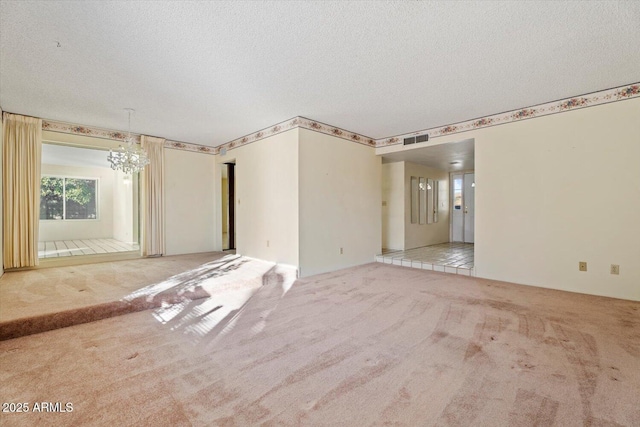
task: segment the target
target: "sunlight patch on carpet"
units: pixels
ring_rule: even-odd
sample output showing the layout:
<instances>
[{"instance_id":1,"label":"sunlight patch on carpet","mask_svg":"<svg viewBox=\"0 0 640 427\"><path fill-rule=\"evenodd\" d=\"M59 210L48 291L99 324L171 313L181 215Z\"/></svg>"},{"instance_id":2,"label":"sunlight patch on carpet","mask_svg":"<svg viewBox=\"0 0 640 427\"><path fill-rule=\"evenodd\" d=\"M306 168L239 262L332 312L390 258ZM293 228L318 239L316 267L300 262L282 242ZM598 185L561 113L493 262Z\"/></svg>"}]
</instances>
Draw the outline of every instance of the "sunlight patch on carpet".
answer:
<instances>
[{"instance_id":1,"label":"sunlight patch on carpet","mask_svg":"<svg viewBox=\"0 0 640 427\"><path fill-rule=\"evenodd\" d=\"M218 260L208 263L155 284L144 287L126 296L122 301L129 302L143 299L148 302L156 301L160 304L153 312L154 318L174 331L179 331L192 337L196 341L208 335L222 336L231 332L243 314L249 302L259 293L262 297L261 302L267 305L261 310L259 319L251 329L252 333L257 334L264 330L269 316L276 308L280 299L290 290L297 277L297 271L294 267L281 265L236 255L228 255Z\"/></svg>"}]
</instances>

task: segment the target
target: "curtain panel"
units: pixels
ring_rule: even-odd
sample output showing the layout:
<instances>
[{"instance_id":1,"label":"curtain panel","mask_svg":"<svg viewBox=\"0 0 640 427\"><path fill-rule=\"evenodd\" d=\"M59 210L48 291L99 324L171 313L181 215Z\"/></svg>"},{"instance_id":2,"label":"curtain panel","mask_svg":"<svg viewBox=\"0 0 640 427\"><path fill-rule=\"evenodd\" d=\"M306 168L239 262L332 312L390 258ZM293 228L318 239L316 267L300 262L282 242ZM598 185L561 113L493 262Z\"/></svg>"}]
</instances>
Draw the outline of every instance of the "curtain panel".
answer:
<instances>
[{"instance_id":1,"label":"curtain panel","mask_svg":"<svg viewBox=\"0 0 640 427\"><path fill-rule=\"evenodd\" d=\"M141 135L141 146L146 152L150 161L149 165L146 166L142 176L143 186L143 199L144 203L143 212L143 256L152 256L163 255L165 251L164 212L164 147L165 139Z\"/></svg>"},{"instance_id":2,"label":"curtain panel","mask_svg":"<svg viewBox=\"0 0 640 427\"><path fill-rule=\"evenodd\" d=\"M4 268L13 268L28 267L38 265L38 243L40 196L41 166L42 134L42 120L36 118L4 113L3 118L3 222L4 231L3 246L3 256Z\"/></svg>"}]
</instances>

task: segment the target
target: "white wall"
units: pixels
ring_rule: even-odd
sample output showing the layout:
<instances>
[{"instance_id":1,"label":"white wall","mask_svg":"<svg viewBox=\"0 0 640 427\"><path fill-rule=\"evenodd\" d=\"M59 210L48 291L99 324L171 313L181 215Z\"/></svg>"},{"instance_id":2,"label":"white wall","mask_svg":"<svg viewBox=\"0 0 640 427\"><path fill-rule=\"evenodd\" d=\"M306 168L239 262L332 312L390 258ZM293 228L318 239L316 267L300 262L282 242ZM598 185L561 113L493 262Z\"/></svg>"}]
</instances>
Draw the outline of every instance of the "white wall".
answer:
<instances>
[{"instance_id":1,"label":"white wall","mask_svg":"<svg viewBox=\"0 0 640 427\"><path fill-rule=\"evenodd\" d=\"M214 171L215 163L215 156L181 150L165 149L165 175L164 179L165 193L165 233L166 255L206 252L215 250L214 242L215 224L219 217L214 210L215 200L215 175Z\"/></svg>"},{"instance_id":2,"label":"white wall","mask_svg":"<svg viewBox=\"0 0 640 427\"><path fill-rule=\"evenodd\" d=\"M299 266L298 249L299 236L298 229L298 128L287 131L229 151L225 156L216 156L218 164L232 161L236 162L235 174L236 184L235 205L236 213L236 243L237 253L246 256L294 266Z\"/></svg>"},{"instance_id":3,"label":"white wall","mask_svg":"<svg viewBox=\"0 0 640 427\"><path fill-rule=\"evenodd\" d=\"M113 217L113 238L123 242L132 243L138 243L138 237L135 231L138 220L134 206L134 188L137 184L137 178L133 175L126 175L121 171L114 171L114 178Z\"/></svg>"},{"instance_id":4,"label":"white wall","mask_svg":"<svg viewBox=\"0 0 640 427\"><path fill-rule=\"evenodd\" d=\"M382 164L382 247L386 249L395 250L403 250L405 243L405 176L404 172L405 162L395 162L391 163Z\"/></svg>"},{"instance_id":5,"label":"white wall","mask_svg":"<svg viewBox=\"0 0 640 427\"><path fill-rule=\"evenodd\" d=\"M379 211L381 203L380 192L380 160L372 148L304 129L294 129L230 151L217 159L217 164L236 161L236 220L237 252L246 256L297 266L303 276L373 261L381 246L381 221L379 216L370 214Z\"/></svg>"},{"instance_id":6,"label":"white wall","mask_svg":"<svg viewBox=\"0 0 640 427\"><path fill-rule=\"evenodd\" d=\"M637 216L640 209L640 100L636 98L437 138L437 144L475 138L475 267L477 276L517 283L640 301L640 223ZM407 149L402 147L386 147L377 150L378 154ZM609 274L610 264L620 264L620 276ZM588 272L578 272L578 261L588 261Z\"/></svg>"},{"instance_id":7,"label":"white wall","mask_svg":"<svg viewBox=\"0 0 640 427\"><path fill-rule=\"evenodd\" d=\"M300 185L299 189L300 211L300 263L301 275L306 276L373 261L381 249L381 219L380 215L381 199L381 159L375 155L375 149L331 136L305 129L300 129L299 166ZM342 246L343 253L339 254Z\"/></svg>"},{"instance_id":8,"label":"white wall","mask_svg":"<svg viewBox=\"0 0 640 427\"><path fill-rule=\"evenodd\" d=\"M640 98L560 114L488 129L476 141L476 267L479 275L513 282L593 294L640 300L640 140ZM610 264L620 264L620 276L609 274ZM578 261L588 261L588 272L578 272Z\"/></svg>"},{"instance_id":9,"label":"white wall","mask_svg":"<svg viewBox=\"0 0 640 427\"><path fill-rule=\"evenodd\" d=\"M113 194L114 172L109 168L91 167L67 166L43 164L40 172L45 175L85 178L98 178L98 219L78 220L40 220L39 241L48 241L82 239L103 238L111 238L113 231Z\"/></svg>"},{"instance_id":10,"label":"white wall","mask_svg":"<svg viewBox=\"0 0 640 427\"><path fill-rule=\"evenodd\" d=\"M448 242L449 238L449 194L448 190L449 182L449 176L448 172L438 169L432 168L411 162L404 162L404 245L403 249L410 249L425 246ZM411 187L410 180L412 176L415 177L422 177L439 181L438 222L427 224L411 223Z\"/></svg>"}]
</instances>

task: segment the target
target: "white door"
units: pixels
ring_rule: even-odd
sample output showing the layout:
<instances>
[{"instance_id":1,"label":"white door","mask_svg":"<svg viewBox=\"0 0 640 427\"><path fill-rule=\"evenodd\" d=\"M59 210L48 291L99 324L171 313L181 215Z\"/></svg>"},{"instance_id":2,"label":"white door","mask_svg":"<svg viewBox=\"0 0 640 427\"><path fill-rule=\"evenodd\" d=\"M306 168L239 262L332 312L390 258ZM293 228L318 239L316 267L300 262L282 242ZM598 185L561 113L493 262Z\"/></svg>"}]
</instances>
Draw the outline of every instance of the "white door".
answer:
<instances>
[{"instance_id":1,"label":"white door","mask_svg":"<svg viewBox=\"0 0 640 427\"><path fill-rule=\"evenodd\" d=\"M475 203L474 192L475 188L474 177L474 173L466 173L464 174L453 174L451 179L452 191L452 204L451 241L456 242L474 243L474 221Z\"/></svg>"},{"instance_id":2,"label":"white door","mask_svg":"<svg viewBox=\"0 0 640 427\"><path fill-rule=\"evenodd\" d=\"M464 212L464 243L474 243L474 223L475 209L474 205L475 199L475 182L474 173L464 174L463 196Z\"/></svg>"}]
</instances>

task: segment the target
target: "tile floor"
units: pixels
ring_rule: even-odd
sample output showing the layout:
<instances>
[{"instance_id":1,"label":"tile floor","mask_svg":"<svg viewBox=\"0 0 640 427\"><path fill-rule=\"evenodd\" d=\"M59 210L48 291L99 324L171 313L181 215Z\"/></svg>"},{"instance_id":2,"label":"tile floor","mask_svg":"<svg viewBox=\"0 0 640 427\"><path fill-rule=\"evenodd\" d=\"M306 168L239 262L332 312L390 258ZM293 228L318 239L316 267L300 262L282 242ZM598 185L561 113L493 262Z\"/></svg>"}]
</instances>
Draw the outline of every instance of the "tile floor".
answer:
<instances>
[{"instance_id":1,"label":"tile floor","mask_svg":"<svg viewBox=\"0 0 640 427\"><path fill-rule=\"evenodd\" d=\"M134 251L139 251L139 245L126 243L115 239L83 239L81 240L71 240L49 241L39 242L39 246L38 250L39 258L49 258L70 256L85 255L101 254Z\"/></svg>"},{"instance_id":2,"label":"tile floor","mask_svg":"<svg viewBox=\"0 0 640 427\"><path fill-rule=\"evenodd\" d=\"M380 255L376 256L376 261L384 263L416 268L470 276L475 276L474 261L474 244L470 243L445 243L441 244L428 246L402 251L385 251Z\"/></svg>"}]
</instances>

